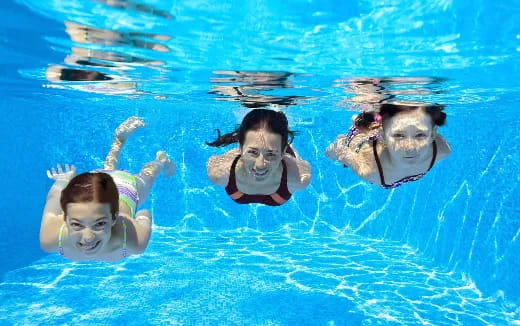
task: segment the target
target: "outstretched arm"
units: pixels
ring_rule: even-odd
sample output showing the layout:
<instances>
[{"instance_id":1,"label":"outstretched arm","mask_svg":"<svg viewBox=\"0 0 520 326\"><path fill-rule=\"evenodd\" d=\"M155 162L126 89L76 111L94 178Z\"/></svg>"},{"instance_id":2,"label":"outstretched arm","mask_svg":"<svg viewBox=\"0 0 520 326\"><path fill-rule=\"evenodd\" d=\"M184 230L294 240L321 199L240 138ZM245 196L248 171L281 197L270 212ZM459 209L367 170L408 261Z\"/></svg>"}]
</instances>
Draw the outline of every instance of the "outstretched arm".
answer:
<instances>
[{"instance_id":1,"label":"outstretched arm","mask_svg":"<svg viewBox=\"0 0 520 326\"><path fill-rule=\"evenodd\" d=\"M295 190L296 191L304 189L310 184L312 176L310 164L306 161L301 159L298 153L292 145L288 145L294 154L294 156L286 152L283 158L287 165L288 169L288 184L289 190L292 194Z\"/></svg>"},{"instance_id":2,"label":"outstretched arm","mask_svg":"<svg viewBox=\"0 0 520 326\"><path fill-rule=\"evenodd\" d=\"M65 165L65 172L59 164L58 164L56 169L47 170L47 176L54 181L54 183L48 193L46 202L42 216L40 231L40 245L43 250L49 252L57 250L57 237L59 229L64 222L63 213L60 204L61 192L68 184L70 180L74 177L76 170L74 166Z\"/></svg>"},{"instance_id":3,"label":"outstretched arm","mask_svg":"<svg viewBox=\"0 0 520 326\"><path fill-rule=\"evenodd\" d=\"M240 153L239 148L235 148L221 155L214 155L209 158L206 165L207 171L208 176L212 183L224 187L228 184L230 169L233 161Z\"/></svg>"},{"instance_id":4,"label":"outstretched arm","mask_svg":"<svg viewBox=\"0 0 520 326\"><path fill-rule=\"evenodd\" d=\"M325 156L333 160L342 162L344 164L348 164L340 159L340 157L345 157L346 155L347 148L346 141L346 135L342 134L338 135L334 142L328 146L325 152Z\"/></svg>"},{"instance_id":5,"label":"outstretched arm","mask_svg":"<svg viewBox=\"0 0 520 326\"><path fill-rule=\"evenodd\" d=\"M129 226L135 230L129 230L129 235L132 235L128 242L128 248L131 254L139 254L143 253L146 249L151 235L152 221L152 215L148 210L144 209L136 213L135 219L129 219L126 221L131 223Z\"/></svg>"},{"instance_id":6,"label":"outstretched arm","mask_svg":"<svg viewBox=\"0 0 520 326\"><path fill-rule=\"evenodd\" d=\"M360 130L355 134L350 133L347 135L341 134L337 136L334 142L328 146L325 152L326 156L333 160L338 161L346 166L350 167L358 176L364 179L368 179L376 170L372 146L372 140L376 138L374 130Z\"/></svg>"}]
</instances>

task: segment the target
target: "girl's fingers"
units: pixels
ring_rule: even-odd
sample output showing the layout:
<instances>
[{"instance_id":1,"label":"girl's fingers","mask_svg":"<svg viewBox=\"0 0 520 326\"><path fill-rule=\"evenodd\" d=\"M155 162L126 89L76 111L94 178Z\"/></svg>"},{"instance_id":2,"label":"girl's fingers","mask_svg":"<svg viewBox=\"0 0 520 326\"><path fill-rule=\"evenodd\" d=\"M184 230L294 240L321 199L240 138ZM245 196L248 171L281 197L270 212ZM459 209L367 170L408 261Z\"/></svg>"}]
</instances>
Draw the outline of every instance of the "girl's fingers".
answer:
<instances>
[{"instance_id":1,"label":"girl's fingers","mask_svg":"<svg viewBox=\"0 0 520 326\"><path fill-rule=\"evenodd\" d=\"M46 170L46 173L49 178L53 179L60 175L74 175L77 168L73 165L65 164L63 168L59 163L56 168L52 167L51 169Z\"/></svg>"}]
</instances>

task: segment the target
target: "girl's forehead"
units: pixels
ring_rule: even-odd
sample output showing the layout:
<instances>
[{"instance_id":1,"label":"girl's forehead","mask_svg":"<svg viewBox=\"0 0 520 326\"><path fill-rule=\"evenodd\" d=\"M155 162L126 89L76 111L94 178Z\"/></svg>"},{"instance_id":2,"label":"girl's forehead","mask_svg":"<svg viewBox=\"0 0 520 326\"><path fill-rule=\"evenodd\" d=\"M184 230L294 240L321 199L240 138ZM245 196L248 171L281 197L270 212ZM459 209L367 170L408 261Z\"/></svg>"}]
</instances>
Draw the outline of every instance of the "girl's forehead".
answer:
<instances>
[{"instance_id":1,"label":"girl's forehead","mask_svg":"<svg viewBox=\"0 0 520 326\"><path fill-rule=\"evenodd\" d=\"M278 149L281 145L281 135L262 129L260 130L251 130L246 133L244 143L244 147L252 147L261 148Z\"/></svg>"},{"instance_id":2,"label":"girl's forehead","mask_svg":"<svg viewBox=\"0 0 520 326\"><path fill-rule=\"evenodd\" d=\"M422 110L415 110L408 112L402 112L397 114L391 118L387 120L385 124L387 128L392 129L402 129L415 128L424 130L425 129L433 129L433 123L430 116Z\"/></svg>"},{"instance_id":3,"label":"girl's forehead","mask_svg":"<svg viewBox=\"0 0 520 326\"><path fill-rule=\"evenodd\" d=\"M71 203L67 204L67 214L69 218L74 218L78 219L87 218L97 218L102 217L107 215L111 216L110 204L106 203L87 202L89 203Z\"/></svg>"}]
</instances>

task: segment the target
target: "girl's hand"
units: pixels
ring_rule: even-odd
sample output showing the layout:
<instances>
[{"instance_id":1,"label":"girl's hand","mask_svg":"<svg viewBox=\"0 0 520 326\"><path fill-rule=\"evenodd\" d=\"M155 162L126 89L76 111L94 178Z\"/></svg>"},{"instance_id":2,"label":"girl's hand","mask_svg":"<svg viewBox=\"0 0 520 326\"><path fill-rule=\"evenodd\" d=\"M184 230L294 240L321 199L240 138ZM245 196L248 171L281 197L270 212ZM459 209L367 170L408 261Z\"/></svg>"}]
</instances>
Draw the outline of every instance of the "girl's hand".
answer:
<instances>
[{"instance_id":1,"label":"girl's hand","mask_svg":"<svg viewBox=\"0 0 520 326\"><path fill-rule=\"evenodd\" d=\"M65 170L64 172L60 164L57 164L57 170L56 172L55 168L51 168L51 170L47 170L47 176L55 181L66 181L67 183L74 177L76 173L76 169L74 165L69 166L69 164L65 164Z\"/></svg>"}]
</instances>

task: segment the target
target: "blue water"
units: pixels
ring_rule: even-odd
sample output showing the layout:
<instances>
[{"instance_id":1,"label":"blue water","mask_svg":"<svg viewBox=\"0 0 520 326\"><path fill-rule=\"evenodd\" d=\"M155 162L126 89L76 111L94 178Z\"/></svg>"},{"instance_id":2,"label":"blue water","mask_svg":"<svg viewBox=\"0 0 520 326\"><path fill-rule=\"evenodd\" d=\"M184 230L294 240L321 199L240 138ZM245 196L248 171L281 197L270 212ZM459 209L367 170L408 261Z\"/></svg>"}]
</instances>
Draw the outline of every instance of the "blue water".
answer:
<instances>
[{"instance_id":1,"label":"blue water","mask_svg":"<svg viewBox=\"0 0 520 326\"><path fill-rule=\"evenodd\" d=\"M125 2L127 10L96 1L9 0L1 3L0 41L1 143L2 216L0 227L0 324L19 325L48 324L311 325L520 325L520 265L516 254L520 252L519 167L520 155L518 127L520 32L516 22L520 9L516 1L402 1L380 2L358 1L340 5L335 1L190 1L185 3L160 1ZM110 144L114 127L130 115L140 115L148 124L128 141L121 156L121 167L135 172L160 149L166 150L179 167L173 179L159 178L146 205L154 214L153 234L147 253L116 263L75 263L42 252L38 245L39 222L49 183L44 171L56 163L75 163L81 172L101 166ZM324 158L323 151L336 135L347 130L353 110L352 91L346 90L349 79L365 77L430 77L422 84L403 81L389 86L393 91L406 90L400 97L447 104L448 124L439 130L452 146L452 154L419 181L388 192L359 181L352 172ZM215 136L214 129L231 130L248 110L246 103L271 102L287 114L291 127L299 132L293 144L313 168L313 184L282 207L234 205L220 188L212 186L204 173L207 157L220 151L203 144ZM105 73L113 80L103 82L46 80L45 70L56 65ZM285 83L269 87L249 87L251 80L231 80L229 70L290 72ZM65 32L65 21L91 28L89 40L74 39ZM92 37L101 30L125 36L108 39ZM235 85L250 90L241 96L226 93Z\"/></svg>"}]
</instances>

